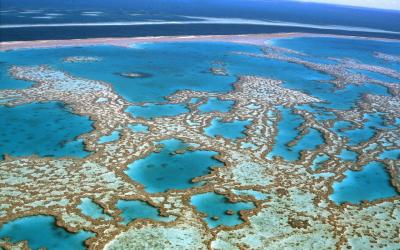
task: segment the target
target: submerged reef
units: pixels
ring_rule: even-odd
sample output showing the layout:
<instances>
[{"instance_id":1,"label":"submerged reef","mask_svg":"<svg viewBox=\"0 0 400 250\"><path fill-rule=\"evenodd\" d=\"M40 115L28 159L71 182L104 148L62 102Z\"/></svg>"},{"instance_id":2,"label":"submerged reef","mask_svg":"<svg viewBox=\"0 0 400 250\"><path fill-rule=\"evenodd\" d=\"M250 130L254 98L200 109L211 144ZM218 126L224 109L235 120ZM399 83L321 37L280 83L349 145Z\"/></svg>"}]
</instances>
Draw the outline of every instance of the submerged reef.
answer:
<instances>
[{"instance_id":1,"label":"submerged reef","mask_svg":"<svg viewBox=\"0 0 400 250\"><path fill-rule=\"evenodd\" d=\"M290 82L272 75L238 74L231 90L214 92L197 89L181 89L168 96L161 102L131 102L122 97L115 89L112 82L93 80L61 70L51 65L12 66L9 70L10 77L34 83L26 88L0 90L0 110L35 105L51 105L58 101L70 113L92 122L92 129L73 130L71 140L79 141L87 154L79 158L67 153L59 157L44 154L20 155L1 149L0 172L0 248L12 249L45 247L56 242L61 245L71 241L79 247L94 249L370 249L395 249L399 247L400 213L400 171L399 167L400 129L400 71L385 66L385 62L398 63L396 55L370 50L368 58L384 62L378 65L349 58L316 57L300 51L267 43L258 47L254 46L245 51L230 51L224 61L212 62L214 76L206 70L204 74L226 79L238 61L254 60L261 65L274 65L283 71L292 65L325 75L322 80L306 74ZM39 239L25 230L37 228L40 223L55 237ZM392 82L367 76L353 69L365 70L389 76ZM14 223L25 228L16 232L9 229ZM304 83L296 85L296 80L305 78ZM348 95L353 89L358 95ZM386 92L374 91L382 87ZM211 66L205 62L204 70ZM343 96L351 96L343 102Z\"/></svg>"},{"instance_id":2,"label":"submerged reef","mask_svg":"<svg viewBox=\"0 0 400 250\"><path fill-rule=\"evenodd\" d=\"M84 56L70 56L72 57L67 57L63 59L64 62L71 63L76 63L85 62L83 63L90 62L97 62L102 60L102 59L98 57Z\"/></svg>"},{"instance_id":3,"label":"submerged reef","mask_svg":"<svg viewBox=\"0 0 400 250\"><path fill-rule=\"evenodd\" d=\"M152 75L152 74L141 72L128 72L124 73L117 73L115 74L126 78L144 78L151 77Z\"/></svg>"}]
</instances>

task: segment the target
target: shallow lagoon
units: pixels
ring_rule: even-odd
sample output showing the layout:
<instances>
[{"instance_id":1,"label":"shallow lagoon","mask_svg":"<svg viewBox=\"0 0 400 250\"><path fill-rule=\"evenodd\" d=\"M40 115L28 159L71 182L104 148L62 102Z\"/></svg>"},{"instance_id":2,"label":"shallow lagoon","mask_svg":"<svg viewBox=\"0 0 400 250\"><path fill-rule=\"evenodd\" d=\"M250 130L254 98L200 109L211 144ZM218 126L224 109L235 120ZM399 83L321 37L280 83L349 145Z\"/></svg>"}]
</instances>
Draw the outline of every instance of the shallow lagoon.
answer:
<instances>
[{"instance_id":1,"label":"shallow lagoon","mask_svg":"<svg viewBox=\"0 0 400 250\"><path fill-rule=\"evenodd\" d=\"M317 146L323 144L324 142L321 132L313 128L309 128L307 133L298 140L295 145L291 146L287 145L296 139L296 137L300 136L300 132L299 127L303 124L304 120L300 115L296 114L289 108L279 106L278 109L281 115L281 119L278 123L278 132L275 138L274 147L273 145L272 151L268 153L267 158L269 159L273 159L273 157L278 156L283 157L283 159L290 161L298 160L300 156L300 152L306 150L313 150L317 148Z\"/></svg>"},{"instance_id":2,"label":"shallow lagoon","mask_svg":"<svg viewBox=\"0 0 400 250\"><path fill-rule=\"evenodd\" d=\"M101 219L108 220L112 218L108 215L104 213L104 209L99 205L89 198L83 198L78 206L78 207L84 215L88 216L94 219Z\"/></svg>"},{"instance_id":3,"label":"shallow lagoon","mask_svg":"<svg viewBox=\"0 0 400 250\"><path fill-rule=\"evenodd\" d=\"M143 201L137 200L119 200L116 205L117 208L121 210L121 216L123 219L122 223L127 224L137 219L149 219L157 221L171 221L171 218L167 217L163 217L159 215L159 213L158 209L154 207Z\"/></svg>"},{"instance_id":4,"label":"shallow lagoon","mask_svg":"<svg viewBox=\"0 0 400 250\"><path fill-rule=\"evenodd\" d=\"M0 227L0 239L7 237L11 239L11 242L15 243L20 241L27 240L29 247L35 250L37 249L44 248L51 250L85 249L84 242L87 239L94 236L94 233L83 231L76 233L71 233L60 227L56 226L54 216L38 215L36 216L32 216L20 218L9 222Z\"/></svg>"},{"instance_id":5,"label":"shallow lagoon","mask_svg":"<svg viewBox=\"0 0 400 250\"><path fill-rule=\"evenodd\" d=\"M229 112L232 107L232 106L234 103L234 101L228 100L221 100L215 97L210 97L207 101L207 102L199 106L198 109L203 112Z\"/></svg>"},{"instance_id":6,"label":"shallow lagoon","mask_svg":"<svg viewBox=\"0 0 400 250\"><path fill-rule=\"evenodd\" d=\"M196 177L206 175L210 173L210 167L223 167L222 163L213 158L217 153L213 151L185 151L189 145L181 142L180 140L174 139L170 139L168 140L163 140L157 144L164 145L160 152L155 152L144 158L136 161L130 164L125 172L130 178L144 185L146 191L151 193L164 192L171 189L175 189L180 190L198 186L203 183L192 183L191 180ZM176 152L179 150L184 150L181 152Z\"/></svg>"},{"instance_id":7,"label":"shallow lagoon","mask_svg":"<svg viewBox=\"0 0 400 250\"><path fill-rule=\"evenodd\" d=\"M139 133L148 133L149 131L149 127L147 125L139 124L129 124L128 127L130 129L134 132Z\"/></svg>"},{"instance_id":8,"label":"shallow lagoon","mask_svg":"<svg viewBox=\"0 0 400 250\"><path fill-rule=\"evenodd\" d=\"M214 228L221 225L228 226L234 226L243 223L243 221L240 217L238 212L242 210L249 210L255 208L254 204L250 202L240 202L232 203L223 195L218 194L211 192L209 193L198 194L191 197L191 204L199 211L208 215L204 219L210 228ZM230 215L225 212L230 209L233 213Z\"/></svg>"},{"instance_id":9,"label":"shallow lagoon","mask_svg":"<svg viewBox=\"0 0 400 250\"><path fill-rule=\"evenodd\" d=\"M246 130L246 126L251 124L251 121L247 120L235 120L231 122L224 122L219 118L214 118L211 122L210 126L205 128L204 130L206 135L211 136L209 137L221 136L228 139L237 139L245 137L247 135L243 132Z\"/></svg>"},{"instance_id":10,"label":"shallow lagoon","mask_svg":"<svg viewBox=\"0 0 400 250\"><path fill-rule=\"evenodd\" d=\"M348 138L348 145L356 145L369 140L374 136L377 129L388 129L393 127L391 126L385 126L384 121L380 113L374 113L370 114L364 114L363 119L364 119L363 128L349 129L352 125L352 122L346 121L339 121L335 122L334 127L331 129L337 134Z\"/></svg>"},{"instance_id":11,"label":"shallow lagoon","mask_svg":"<svg viewBox=\"0 0 400 250\"><path fill-rule=\"evenodd\" d=\"M378 162L372 162L362 167L361 171L356 171L348 170L344 173L346 177L342 181L333 183L333 193L328 197L337 204L340 204L346 202L357 204L364 200L371 201L378 199L388 198L399 195L390 182L390 177L383 164Z\"/></svg>"},{"instance_id":12,"label":"shallow lagoon","mask_svg":"<svg viewBox=\"0 0 400 250\"><path fill-rule=\"evenodd\" d=\"M67 156L76 157L84 157L89 154L84 148L83 141L74 139L80 135L92 131L92 122L87 116L81 116L71 113L63 104L55 102L49 102L47 103L35 103L11 107L0 106L0 155L5 154L9 154L13 156L28 156L34 154L41 156L46 156L63 157Z\"/></svg>"},{"instance_id":13,"label":"shallow lagoon","mask_svg":"<svg viewBox=\"0 0 400 250\"><path fill-rule=\"evenodd\" d=\"M101 144L107 143L108 142L112 142L118 140L120 136L120 132L118 131L113 131L111 134L100 137L98 142Z\"/></svg>"},{"instance_id":14,"label":"shallow lagoon","mask_svg":"<svg viewBox=\"0 0 400 250\"><path fill-rule=\"evenodd\" d=\"M151 119L156 117L171 116L176 116L185 113L189 111L185 105L181 104L146 104L142 106L130 106L125 110L130 113L135 117L138 117L147 119Z\"/></svg>"}]
</instances>

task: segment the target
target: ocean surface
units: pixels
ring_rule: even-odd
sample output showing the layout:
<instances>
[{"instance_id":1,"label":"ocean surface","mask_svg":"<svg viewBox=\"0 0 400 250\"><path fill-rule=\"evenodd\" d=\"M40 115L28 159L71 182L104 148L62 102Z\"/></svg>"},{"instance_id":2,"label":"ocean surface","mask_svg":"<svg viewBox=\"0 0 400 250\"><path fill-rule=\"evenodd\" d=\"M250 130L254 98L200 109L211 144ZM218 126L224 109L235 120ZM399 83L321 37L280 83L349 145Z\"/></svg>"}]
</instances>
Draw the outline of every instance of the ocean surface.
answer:
<instances>
[{"instance_id":1,"label":"ocean surface","mask_svg":"<svg viewBox=\"0 0 400 250\"><path fill-rule=\"evenodd\" d=\"M380 10L319 4L301 3L291 1L271 0L260 1L232 0L213 1L209 0L170 0L167 5L164 0L132 1L107 1L103 0L97 1L92 0L86 1L73 0L69 1L60 1L40 0L36 1L24 0L19 1L9 0L2 0L0 23L0 36L2 41L33 40L63 39L99 37L125 37L140 36L222 34L274 33L283 32L300 32L340 34L394 38L400 38L400 16L398 11Z\"/></svg>"}]
</instances>

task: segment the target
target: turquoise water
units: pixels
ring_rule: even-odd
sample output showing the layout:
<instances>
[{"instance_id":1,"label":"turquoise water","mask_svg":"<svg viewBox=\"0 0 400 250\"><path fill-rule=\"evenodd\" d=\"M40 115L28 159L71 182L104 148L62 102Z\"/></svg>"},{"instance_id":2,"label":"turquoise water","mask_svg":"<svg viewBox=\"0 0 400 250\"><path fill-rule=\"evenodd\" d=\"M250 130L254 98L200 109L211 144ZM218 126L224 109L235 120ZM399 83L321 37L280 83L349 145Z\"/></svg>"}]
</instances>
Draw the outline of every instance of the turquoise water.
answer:
<instances>
[{"instance_id":1,"label":"turquoise water","mask_svg":"<svg viewBox=\"0 0 400 250\"><path fill-rule=\"evenodd\" d=\"M347 109L351 108L364 92L388 95L386 87L372 84L357 86L350 85L343 89L337 90L331 83L321 83L320 80L329 80L331 77L300 65L264 58L257 58L230 53L236 51L255 53L260 53L259 48L255 46L216 42L183 42L179 43L151 43L141 44L132 48L126 48L110 46L97 46L24 50L0 52L1 59L9 64L26 65L46 64L82 77L110 82L120 95L132 102L156 102L163 101L164 97L182 89L205 91L224 92L232 90L232 83L236 81L235 75L255 75L265 77L270 77L283 80L283 86L299 90L328 101L324 106L332 108ZM274 41L279 45L289 46L293 43L295 49L311 51L313 55L320 57L327 56L342 56L358 59L364 59L368 62L372 61L377 64L383 64L382 60L373 58L372 52L377 51L389 53L398 51L399 43L390 43L343 39L301 38L295 39L283 39ZM75 55L86 56L97 56L103 58L101 62L89 63L63 63L62 58ZM216 76L210 73L208 69L216 60L225 62L228 71L232 73L232 76ZM139 71L152 73L152 77L134 79L122 77L115 72ZM384 66L393 65L385 62ZM337 49L335 41L340 45ZM310 49L315 45L317 49Z\"/></svg>"},{"instance_id":2,"label":"turquoise water","mask_svg":"<svg viewBox=\"0 0 400 250\"><path fill-rule=\"evenodd\" d=\"M88 198L83 198L78 206L78 207L84 215L88 216L94 219L101 219L108 220L112 218L108 215L104 213L104 209L99 205L95 203L92 199Z\"/></svg>"},{"instance_id":3,"label":"turquoise water","mask_svg":"<svg viewBox=\"0 0 400 250\"><path fill-rule=\"evenodd\" d=\"M290 108L286 108L279 105L278 110L280 111L281 119L278 123L277 128L278 126L278 132L275 138L275 142L272 151L268 154L268 158L271 159L275 156L280 156L286 159L292 158L288 149L287 144L295 139L299 135L299 131L296 129L305 121L299 114L294 114Z\"/></svg>"},{"instance_id":4,"label":"turquoise water","mask_svg":"<svg viewBox=\"0 0 400 250\"><path fill-rule=\"evenodd\" d=\"M356 162L358 158L358 153L354 151L345 149L342 149L339 155L336 155L343 161L347 161Z\"/></svg>"},{"instance_id":5,"label":"turquoise water","mask_svg":"<svg viewBox=\"0 0 400 250\"><path fill-rule=\"evenodd\" d=\"M189 104L195 104L201 99L199 98L194 97L189 100Z\"/></svg>"},{"instance_id":6,"label":"turquoise water","mask_svg":"<svg viewBox=\"0 0 400 250\"><path fill-rule=\"evenodd\" d=\"M126 111L131 113L134 117L138 117L142 118L151 119L156 117L171 116L176 116L185 113L189 111L185 105L181 104L146 104L142 106L129 106L126 110Z\"/></svg>"},{"instance_id":7,"label":"turquoise water","mask_svg":"<svg viewBox=\"0 0 400 250\"><path fill-rule=\"evenodd\" d=\"M317 121L323 121L332 119L336 119L336 115L333 112L329 111L328 111L323 107L314 106L310 105L299 105L295 106L296 109L308 111L308 112L312 113L312 114Z\"/></svg>"},{"instance_id":8,"label":"turquoise water","mask_svg":"<svg viewBox=\"0 0 400 250\"><path fill-rule=\"evenodd\" d=\"M379 159L387 159L396 160L400 160L400 149L393 149L391 150L386 150L384 151L379 155Z\"/></svg>"},{"instance_id":9,"label":"turquoise water","mask_svg":"<svg viewBox=\"0 0 400 250\"><path fill-rule=\"evenodd\" d=\"M101 144L109 142L112 142L118 140L120 136L120 132L118 131L114 131L109 135L107 135L100 137L98 142Z\"/></svg>"},{"instance_id":10,"label":"turquoise water","mask_svg":"<svg viewBox=\"0 0 400 250\"><path fill-rule=\"evenodd\" d=\"M254 46L246 46L226 43L186 42L184 43L148 43L129 48L110 46L97 46L41 49L18 51L1 52L1 61L6 61L10 64L27 65L48 64L58 69L67 71L75 75L91 79L100 80L111 83L116 91L127 100L134 102L159 102L164 100L164 96L169 95L179 90L186 89L205 91L225 92L233 89L231 83L235 81L235 77L225 76L216 76L209 72L209 68L213 61L223 59L230 51L244 49L251 52L259 50ZM103 60L93 63L63 63L62 58L75 55L84 56L100 56ZM127 78L115 73L117 72L147 72L153 76L144 78Z\"/></svg>"},{"instance_id":11,"label":"turquoise water","mask_svg":"<svg viewBox=\"0 0 400 250\"><path fill-rule=\"evenodd\" d=\"M20 89L27 88L33 85L32 84L32 83L25 81L21 80L17 80L11 77L8 71L11 65L5 62L0 62L0 90L5 89ZM1 51L0 54L1 55Z\"/></svg>"},{"instance_id":12,"label":"turquoise water","mask_svg":"<svg viewBox=\"0 0 400 250\"><path fill-rule=\"evenodd\" d=\"M35 250L37 249L44 248L51 250L85 249L84 241L94 236L94 234L86 231L80 231L77 233L71 233L60 227L56 226L54 216L38 215L36 216L30 216L17 219L4 224L0 229L0 238L9 238L15 243L20 241L27 240L29 247Z\"/></svg>"},{"instance_id":13,"label":"turquoise water","mask_svg":"<svg viewBox=\"0 0 400 250\"><path fill-rule=\"evenodd\" d=\"M206 175L210 173L210 167L222 167L223 164L211 157L218 155L213 151L187 151L183 153L174 153L178 150L183 150L190 146L177 139L169 139L157 143L164 146L159 153L155 152L144 158L136 161L130 164L125 172L131 179L144 185L146 191L150 193L164 192L171 189L181 190L201 185L203 183L192 183L191 180L196 177Z\"/></svg>"},{"instance_id":14,"label":"turquoise water","mask_svg":"<svg viewBox=\"0 0 400 250\"><path fill-rule=\"evenodd\" d=\"M382 95L386 96L390 95L387 88L381 85L365 83L366 84L359 85L349 84L345 87L341 89L335 90L331 89L330 91L318 92L314 92L312 95L321 99L327 102L322 104L318 103L314 106L319 106L327 108L343 110L348 110L355 107L356 104L364 94L368 93L372 93L378 95Z\"/></svg>"},{"instance_id":15,"label":"turquoise water","mask_svg":"<svg viewBox=\"0 0 400 250\"><path fill-rule=\"evenodd\" d=\"M210 97L207 102L199 106L198 109L203 112L228 112L231 110L232 106L234 103L234 101L230 100L221 100L215 97Z\"/></svg>"},{"instance_id":16,"label":"turquoise water","mask_svg":"<svg viewBox=\"0 0 400 250\"><path fill-rule=\"evenodd\" d=\"M330 159L328 155L324 154L319 154L313 161L311 167L312 171L313 169L314 171L319 169L326 161Z\"/></svg>"},{"instance_id":17,"label":"turquoise water","mask_svg":"<svg viewBox=\"0 0 400 250\"><path fill-rule=\"evenodd\" d=\"M159 213L158 209L154 207L143 201L135 200L119 200L116 205L117 208L121 210L121 216L123 220L122 224L127 224L137 219L151 219L157 221L170 221L171 219L167 217L163 217L159 215Z\"/></svg>"},{"instance_id":18,"label":"turquoise water","mask_svg":"<svg viewBox=\"0 0 400 250\"><path fill-rule=\"evenodd\" d=\"M10 64L25 65L47 64L57 69L66 71L74 75L86 78L105 81L111 83L116 92L129 101L134 102L159 102L164 101L164 97L182 89L216 92L226 92L232 90L232 83L236 81L236 75L256 75L281 79L286 82L285 86L292 87L298 89L304 88L305 92L313 93L320 88L319 80L330 79L327 76L299 65L261 58L248 57L231 53L235 51L241 51L253 53L259 53L259 48L255 46L217 42L180 42L176 43L151 43L141 44L132 48L126 48L111 46L96 46L23 50L0 52L0 58ZM61 60L66 56L93 56L102 57L102 61L91 63L65 63ZM232 76L216 76L209 72L209 67L216 61L223 61ZM115 73L131 71L149 72L153 77L141 78L126 78Z\"/></svg>"},{"instance_id":19,"label":"turquoise water","mask_svg":"<svg viewBox=\"0 0 400 250\"><path fill-rule=\"evenodd\" d=\"M63 156L80 157L84 157L89 154L84 148L82 140L77 140L76 137L82 134L92 131L92 121L86 116L81 116L71 113L63 104L55 102L49 102L47 103L35 103L11 107L0 106L0 155L5 154L9 154L13 156L28 156L34 154L44 157L44 156L65 157Z\"/></svg>"},{"instance_id":20,"label":"turquoise water","mask_svg":"<svg viewBox=\"0 0 400 250\"><path fill-rule=\"evenodd\" d=\"M148 133L149 131L149 127L145 125L141 124L134 124L136 125L129 124L128 126L133 132L140 133Z\"/></svg>"},{"instance_id":21,"label":"turquoise water","mask_svg":"<svg viewBox=\"0 0 400 250\"><path fill-rule=\"evenodd\" d=\"M207 135L213 137L217 136L221 136L228 139L237 139L245 137L244 131L246 130L246 126L251 124L251 120L237 120L230 122L224 122L219 118L214 118L211 122L210 126L205 128L204 130L206 134Z\"/></svg>"},{"instance_id":22,"label":"turquoise water","mask_svg":"<svg viewBox=\"0 0 400 250\"><path fill-rule=\"evenodd\" d=\"M375 134L377 129L388 129L393 127L384 125L384 120L380 113L373 113L371 114L364 114L363 118L365 121L363 124L363 128L359 128L355 129L347 130L347 128L351 127L352 123L348 121L336 121L332 130L336 133L341 136L348 137L348 145L356 145L367 141L372 138ZM342 131L340 130L345 129Z\"/></svg>"},{"instance_id":23,"label":"turquoise water","mask_svg":"<svg viewBox=\"0 0 400 250\"><path fill-rule=\"evenodd\" d=\"M372 162L362 167L362 171L356 171L348 170L344 173L346 177L341 182L334 182L333 187L333 193L328 197L337 204L340 204L346 202L357 204L364 200L371 201L378 199L388 198L399 195L390 182L390 177L382 163L376 162Z\"/></svg>"},{"instance_id":24,"label":"turquoise water","mask_svg":"<svg viewBox=\"0 0 400 250\"><path fill-rule=\"evenodd\" d=\"M296 139L296 137L300 135L300 131L297 129L303 124L304 120L300 115L296 114L289 108L280 106L277 107L281 114L281 119L278 123L278 132L275 138L275 143L271 152L268 153L267 158L269 159L273 159L273 157L278 156L283 157L283 159L290 161L298 160L300 156L300 152L304 150L313 150L317 148L317 146L323 144L324 142L321 132L313 128L309 129L307 134L306 134L294 145L290 147L287 144L291 142Z\"/></svg>"},{"instance_id":25,"label":"turquoise water","mask_svg":"<svg viewBox=\"0 0 400 250\"><path fill-rule=\"evenodd\" d=\"M255 208L254 204L250 202L239 202L233 203L229 202L225 196L211 192L208 193L198 194L191 197L191 204L200 212L207 214L207 218L204 218L210 228L214 228L221 225L230 226L234 226L242 223L243 222L239 215L238 211L245 210L249 210ZM234 211L232 215L229 215L225 213L228 210ZM216 216L219 219L212 219Z\"/></svg>"}]
</instances>

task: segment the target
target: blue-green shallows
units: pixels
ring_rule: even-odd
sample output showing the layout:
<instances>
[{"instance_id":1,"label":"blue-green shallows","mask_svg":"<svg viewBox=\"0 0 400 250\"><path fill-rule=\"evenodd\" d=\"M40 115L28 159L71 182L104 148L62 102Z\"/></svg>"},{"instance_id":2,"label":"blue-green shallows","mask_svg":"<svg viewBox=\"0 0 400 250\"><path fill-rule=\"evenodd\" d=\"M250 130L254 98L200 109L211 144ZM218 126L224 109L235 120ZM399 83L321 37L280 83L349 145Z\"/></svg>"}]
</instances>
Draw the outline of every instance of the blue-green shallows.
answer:
<instances>
[{"instance_id":1,"label":"blue-green shallows","mask_svg":"<svg viewBox=\"0 0 400 250\"><path fill-rule=\"evenodd\" d=\"M224 122L219 118L214 118L211 122L210 126L205 128L204 130L206 135L213 137L217 136L221 136L228 139L237 139L242 138L246 136L246 134L244 134L247 125L251 124L251 120L237 120L230 122Z\"/></svg>"},{"instance_id":2,"label":"blue-green shallows","mask_svg":"<svg viewBox=\"0 0 400 250\"><path fill-rule=\"evenodd\" d=\"M78 206L78 207L84 215L88 216L94 219L98 219L109 220L112 218L110 216L104 213L104 209L99 205L89 198L83 198Z\"/></svg>"},{"instance_id":3,"label":"blue-green shallows","mask_svg":"<svg viewBox=\"0 0 400 250\"><path fill-rule=\"evenodd\" d=\"M98 142L101 144L109 142L112 142L118 140L120 136L120 132L118 131L113 131L111 134L100 137Z\"/></svg>"},{"instance_id":4,"label":"blue-green shallows","mask_svg":"<svg viewBox=\"0 0 400 250\"><path fill-rule=\"evenodd\" d=\"M134 132L139 133L148 133L149 131L149 127L145 125L141 124L134 124L136 125L129 124L128 127L130 129Z\"/></svg>"},{"instance_id":5,"label":"blue-green shallows","mask_svg":"<svg viewBox=\"0 0 400 250\"><path fill-rule=\"evenodd\" d=\"M387 159L394 160L400 160L400 149L392 149L390 150L386 150L382 152L379 156L379 159L383 159L383 160Z\"/></svg>"},{"instance_id":6,"label":"blue-green shallows","mask_svg":"<svg viewBox=\"0 0 400 250\"><path fill-rule=\"evenodd\" d=\"M207 102L199 106L198 109L203 112L229 112L232 107L232 106L234 103L234 101L230 100L221 100L215 97L210 97Z\"/></svg>"},{"instance_id":7,"label":"blue-green shallows","mask_svg":"<svg viewBox=\"0 0 400 250\"><path fill-rule=\"evenodd\" d=\"M272 160L276 156L280 156L285 160L292 161L300 159L300 152L306 150L314 150L320 145L324 143L324 140L321 132L313 128L309 129L307 134L303 135L299 141L293 146L288 146L288 144L295 140L300 134L300 130L298 128L303 124L304 120L301 115L294 113L292 109L281 106L279 106L278 109L281 115L281 119L278 123L278 132L275 138L275 142L271 152L267 155L267 159Z\"/></svg>"},{"instance_id":8,"label":"blue-green shallows","mask_svg":"<svg viewBox=\"0 0 400 250\"><path fill-rule=\"evenodd\" d=\"M44 248L51 250L56 250L85 249L84 241L95 236L95 234L87 231L80 231L77 233L72 233L67 231L63 228L56 226L54 216L36 215L38 216L32 216L16 219L4 224L0 229L0 239L9 238L14 243L21 241L27 240L29 247L35 250L37 249Z\"/></svg>"},{"instance_id":9,"label":"blue-green shallows","mask_svg":"<svg viewBox=\"0 0 400 250\"><path fill-rule=\"evenodd\" d=\"M181 104L146 104L142 106L130 106L125 110L130 113L135 117L148 119L157 118L155 117L175 116L188 112L189 110L185 105Z\"/></svg>"},{"instance_id":10,"label":"blue-green shallows","mask_svg":"<svg viewBox=\"0 0 400 250\"><path fill-rule=\"evenodd\" d=\"M75 138L80 135L92 131L92 121L86 116L81 116L71 113L63 104L56 102L49 102L47 103L34 103L12 107L0 106L0 155L5 154L9 154L13 156L27 156L35 154L40 156L63 157L67 156L76 157L84 157L90 154L84 150L83 141Z\"/></svg>"},{"instance_id":11,"label":"blue-green shallows","mask_svg":"<svg viewBox=\"0 0 400 250\"><path fill-rule=\"evenodd\" d=\"M250 202L238 202L234 203L230 202L224 195L217 194L213 192L198 194L191 197L191 203L198 211L206 214L208 216L204 219L210 228L214 228L221 225L230 226L234 226L242 223L244 221L240 218L239 211L244 210L249 210L255 208L254 204ZM228 214L229 209L232 214Z\"/></svg>"},{"instance_id":12,"label":"blue-green shallows","mask_svg":"<svg viewBox=\"0 0 400 250\"><path fill-rule=\"evenodd\" d=\"M349 161L356 162L358 158L358 153L354 151L346 149L342 149L339 155L336 155L343 161Z\"/></svg>"},{"instance_id":13,"label":"blue-green shallows","mask_svg":"<svg viewBox=\"0 0 400 250\"><path fill-rule=\"evenodd\" d=\"M172 220L172 219L168 217L164 217L160 216L159 211L158 209L150 205L146 202L137 200L120 200L116 203L117 208L121 210L121 216L123 219L122 223L127 224L137 219L151 219L157 221L162 221L167 222Z\"/></svg>"},{"instance_id":14,"label":"blue-green shallows","mask_svg":"<svg viewBox=\"0 0 400 250\"><path fill-rule=\"evenodd\" d=\"M130 164L125 172L131 179L144 185L146 191L151 193L164 192L170 189L174 189L181 190L201 185L204 183L196 183L190 182L193 178L209 174L211 170L210 167L223 167L222 163L213 158L218 153L213 151L186 151L178 154L177 151L187 149L188 145L176 139L170 139L157 142L163 146L162 151L152 153L146 157Z\"/></svg>"},{"instance_id":15,"label":"blue-green shallows","mask_svg":"<svg viewBox=\"0 0 400 250\"><path fill-rule=\"evenodd\" d=\"M389 174L387 173L383 164L378 162L371 162L366 165L359 171L346 170L345 174L345 178L339 182L334 182L333 187L333 192L328 198L338 204L346 202L357 204L364 200L369 201L373 201L378 199L389 198L398 195L397 191L391 184Z\"/></svg>"}]
</instances>

